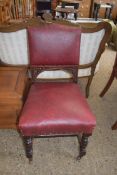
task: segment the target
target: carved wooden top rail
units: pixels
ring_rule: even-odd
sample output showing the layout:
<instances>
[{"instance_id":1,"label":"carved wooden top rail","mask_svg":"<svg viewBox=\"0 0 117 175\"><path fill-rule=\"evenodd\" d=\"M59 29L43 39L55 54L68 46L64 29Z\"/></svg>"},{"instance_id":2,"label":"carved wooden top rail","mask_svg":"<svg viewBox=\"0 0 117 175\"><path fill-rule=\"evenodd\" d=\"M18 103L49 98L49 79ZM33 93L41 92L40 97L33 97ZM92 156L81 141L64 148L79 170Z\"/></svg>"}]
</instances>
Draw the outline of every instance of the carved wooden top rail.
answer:
<instances>
[{"instance_id":1,"label":"carved wooden top rail","mask_svg":"<svg viewBox=\"0 0 117 175\"><path fill-rule=\"evenodd\" d=\"M56 23L66 25L74 26L77 27L75 26L82 28L82 31L85 32L85 31L88 32L88 31L91 32L95 32L99 30L101 30L101 28L106 28L109 33L110 33L111 27L107 22L91 23L87 22L89 21L82 23L84 22L79 23L81 22L76 23L72 23L68 21L59 19L54 20L52 19L52 15L50 14L44 14L43 16L45 20L42 20L40 17L36 17L29 19L16 20L4 23L0 25L0 32L14 32L18 30L24 29L30 26L38 26L43 25L47 23Z\"/></svg>"}]
</instances>

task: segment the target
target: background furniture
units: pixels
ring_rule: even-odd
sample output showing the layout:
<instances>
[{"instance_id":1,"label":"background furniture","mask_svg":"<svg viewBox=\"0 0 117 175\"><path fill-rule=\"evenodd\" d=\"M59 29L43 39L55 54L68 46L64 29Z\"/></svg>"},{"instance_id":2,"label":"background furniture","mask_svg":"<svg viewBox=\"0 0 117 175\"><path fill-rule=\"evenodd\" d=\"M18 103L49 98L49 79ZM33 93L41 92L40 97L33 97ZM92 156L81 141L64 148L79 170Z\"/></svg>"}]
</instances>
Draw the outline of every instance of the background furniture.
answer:
<instances>
[{"instance_id":1,"label":"background furniture","mask_svg":"<svg viewBox=\"0 0 117 175\"><path fill-rule=\"evenodd\" d=\"M104 3L106 4L102 3L96 3L95 1L94 6L93 15L93 19L94 17L96 21L99 16L100 7L101 8L105 8L106 9L105 12L105 17L103 18L106 18L111 19L112 17L113 4L109 3Z\"/></svg>"},{"instance_id":2,"label":"background furniture","mask_svg":"<svg viewBox=\"0 0 117 175\"><path fill-rule=\"evenodd\" d=\"M115 77L116 79L117 77L117 55L116 53L116 57L115 61L111 75L106 85L100 94L100 97L103 97L104 95L110 87Z\"/></svg>"},{"instance_id":3,"label":"background furniture","mask_svg":"<svg viewBox=\"0 0 117 175\"><path fill-rule=\"evenodd\" d=\"M117 13L117 1L115 0L102 0L101 3L103 4L107 4L105 3L110 4L112 4L113 8L112 11L111 15L112 14L111 18L112 16L112 19L116 19ZM100 8L99 17L103 19L105 18L105 16L106 8ZM93 2L95 2L99 4L100 2L100 0L96 0ZM108 8L108 10L109 10L109 9ZM93 12L93 11L92 10L92 12Z\"/></svg>"},{"instance_id":4,"label":"background furniture","mask_svg":"<svg viewBox=\"0 0 117 175\"><path fill-rule=\"evenodd\" d=\"M16 125L18 120L19 114L23 104L25 89L27 80L26 75L26 68L16 67L0 67L0 128L15 128L16 130Z\"/></svg>"},{"instance_id":5,"label":"background furniture","mask_svg":"<svg viewBox=\"0 0 117 175\"><path fill-rule=\"evenodd\" d=\"M50 13L52 10L51 0L43 0L45 1L41 0L36 0L36 16L41 16L43 19L42 15L45 13Z\"/></svg>"},{"instance_id":6,"label":"background furniture","mask_svg":"<svg viewBox=\"0 0 117 175\"><path fill-rule=\"evenodd\" d=\"M80 39L81 31L76 27L67 26L58 24L54 24L46 24L40 27L32 27L28 28L28 36L29 50L30 66L29 70L31 74L32 83L25 103L22 110L21 115L19 119L19 129L25 143L26 155L29 160L32 160L32 145L33 145L32 141L34 137L46 136L57 136L72 135L78 136L79 132L82 136L80 142L80 152L78 157L79 159L86 154L86 148L88 141L88 137L91 135L96 124L95 118L91 111L85 98L82 94L78 86L77 81L78 67L80 47ZM39 82L37 77L40 72L53 69L52 70L60 69L64 69L69 72L73 75L72 82L43 82L45 83Z\"/></svg>"},{"instance_id":7,"label":"background furniture","mask_svg":"<svg viewBox=\"0 0 117 175\"><path fill-rule=\"evenodd\" d=\"M35 17L36 13L36 9L37 9L36 5L38 1L39 0L0 0L0 21L3 22L13 19L11 20L17 20L22 19L31 18ZM79 5L79 9L80 13L79 12L79 17L83 18L87 18L92 17L94 4L95 1L93 0L80 0L78 1ZM112 18L115 22L116 21L117 15L117 1L115 0L113 0L113 2L110 0L103 0L103 3L111 3L111 1L114 5L112 12ZM61 0L52 0L51 3L51 8L53 16L54 18L55 16L55 10L57 6ZM100 9L100 17L104 19L105 9ZM97 3L101 2L99 1L101 0L96 0Z\"/></svg>"},{"instance_id":8,"label":"background furniture","mask_svg":"<svg viewBox=\"0 0 117 175\"><path fill-rule=\"evenodd\" d=\"M76 21L78 16L79 10L78 11L79 6L79 2L78 1L68 0L62 0L60 5L62 5L60 7L56 7L56 10L55 11L60 13L63 19L65 16L67 18L70 13L74 14L74 18Z\"/></svg>"}]
</instances>

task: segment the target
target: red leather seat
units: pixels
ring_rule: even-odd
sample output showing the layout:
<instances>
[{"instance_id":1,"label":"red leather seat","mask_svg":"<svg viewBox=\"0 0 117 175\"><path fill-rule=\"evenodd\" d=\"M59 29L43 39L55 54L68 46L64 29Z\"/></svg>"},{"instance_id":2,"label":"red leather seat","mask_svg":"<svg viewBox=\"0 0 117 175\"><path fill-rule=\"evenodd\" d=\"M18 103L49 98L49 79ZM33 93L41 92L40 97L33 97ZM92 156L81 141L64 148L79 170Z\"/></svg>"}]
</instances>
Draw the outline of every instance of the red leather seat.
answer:
<instances>
[{"instance_id":1,"label":"red leather seat","mask_svg":"<svg viewBox=\"0 0 117 175\"><path fill-rule=\"evenodd\" d=\"M28 98L23 109L20 120L19 125L19 127L23 135L28 136L54 135L67 135L76 134L76 135L81 132L86 133L92 133L93 129L96 124L94 116L89 108L89 107L77 84L71 83L36 83L32 85L32 86L29 93Z\"/></svg>"},{"instance_id":2,"label":"red leather seat","mask_svg":"<svg viewBox=\"0 0 117 175\"><path fill-rule=\"evenodd\" d=\"M79 60L80 50L80 41L81 31L77 27L73 27L55 24L48 24L38 27L33 27L28 29L29 56L30 62L30 70L32 80L32 84L26 101L23 108L19 121L19 129L24 141L26 148L26 154L30 161L32 158L32 138L39 136L74 135L83 134L80 142L80 148L79 159L86 154L86 147L88 142L88 138L91 134L96 124L96 120L89 107L85 98L82 94L77 83L78 64ZM73 82L71 83L60 82L42 83L37 82L38 80L37 75L41 72L45 70L52 69L64 69L70 72L73 76Z\"/></svg>"}]
</instances>

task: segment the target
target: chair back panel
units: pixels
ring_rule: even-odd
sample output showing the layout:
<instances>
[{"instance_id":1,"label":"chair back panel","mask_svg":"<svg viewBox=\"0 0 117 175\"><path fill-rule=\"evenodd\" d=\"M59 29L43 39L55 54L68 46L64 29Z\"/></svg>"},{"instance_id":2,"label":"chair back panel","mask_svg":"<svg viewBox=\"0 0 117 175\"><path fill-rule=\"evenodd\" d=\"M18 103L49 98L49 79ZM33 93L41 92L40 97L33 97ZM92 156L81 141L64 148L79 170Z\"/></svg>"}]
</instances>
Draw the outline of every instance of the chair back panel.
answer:
<instances>
[{"instance_id":1,"label":"chair back panel","mask_svg":"<svg viewBox=\"0 0 117 175\"><path fill-rule=\"evenodd\" d=\"M27 44L27 34L26 30L27 26L40 26L41 21L38 20L40 19L36 19L32 24L32 20L28 23L15 24L6 26L5 28L0 28L0 59L3 63L13 65L25 65L29 64ZM102 53L104 46L104 45L107 41L109 36L110 31L110 27L109 23L104 24L106 23L103 22L103 26L102 23L98 23L96 27L94 29L90 28L91 29L84 27L86 28L82 30L81 35L80 51L79 66L78 76L81 77L91 75L91 67L87 67L81 68L80 65L84 65L94 61L96 57L95 55L101 50ZM42 72L39 74L39 78L46 78L44 79L51 78L57 78L55 77L68 78L72 76L65 71L64 73L61 69L61 71L48 71ZM98 68L96 65L96 69L98 70ZM99 47L101 46L103 42L103 46Z\"/></svg>"},{"instance_id":2,"label":"chair back panel","mask_svg":"<svg viewBox=\"0 0 117 175\"><path fill-rule=\"evenodd\" d=\"M26 65L29 63L28 58L27 44L27 40L26 29L25 29L14 32L6 33L1 33L0 31L0 57L3 62L7 64L16 65ZM95 57L99 47L101 41L104 35L105 31L104 29L100 30L100 31L92 33L82 33L81 35L80 54L80 58L79 63L80 65L87 64L94 61Z\"/></svg>"},{"instance_id":3,"label":"chair back panel","mask_svg":"<svg viewBox=\"0 0 117 175\"><path fill-rule=\"evenodd\" d=\"M80 52L80 42L81 30L76 27L65 26L57 24L47 24L43 26L37 28L33 27L28 28L28 35L29 47L30 61L30 65L35 66L49 65L53 66L60 65L78 65Z\"/></svg>"}]
</instances>

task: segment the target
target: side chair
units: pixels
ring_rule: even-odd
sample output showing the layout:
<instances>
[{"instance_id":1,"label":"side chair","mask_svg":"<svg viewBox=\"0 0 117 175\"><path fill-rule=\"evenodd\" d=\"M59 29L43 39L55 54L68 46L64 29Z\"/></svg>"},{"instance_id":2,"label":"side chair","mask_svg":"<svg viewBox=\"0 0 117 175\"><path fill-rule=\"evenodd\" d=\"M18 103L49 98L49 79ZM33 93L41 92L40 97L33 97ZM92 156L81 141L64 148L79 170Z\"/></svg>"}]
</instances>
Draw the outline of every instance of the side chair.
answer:
<instances>
[{"instance_id":1,"label":"side chair","mask_svg":"<svg viewBox=\"0 0 117 175\"><path fill-rule=\"evenodd\" d=\"M78 66L80 51L80 46L81 30L76 27L66 26L58 24L49 24L49 23L39 27L29 27L28 29L29 61L29 69L31 76L32 83L26 100L21 113L19 120L18 128L20 132L24 142L26 153L27 158L31 161L33 156L33 140L35 137L60 136L76 136L81 135L80 146L80 150L78 158L79 159L86 154L86 147L88 143L88 137L92 135L93 130L96 125L96 120L90 108L77 83ZM63 69L69 72L73 75L73 82L40 82L38 78L37 79L38 74L46 70L57 70L59 69Z\"/></svg>"}]
</instances>

